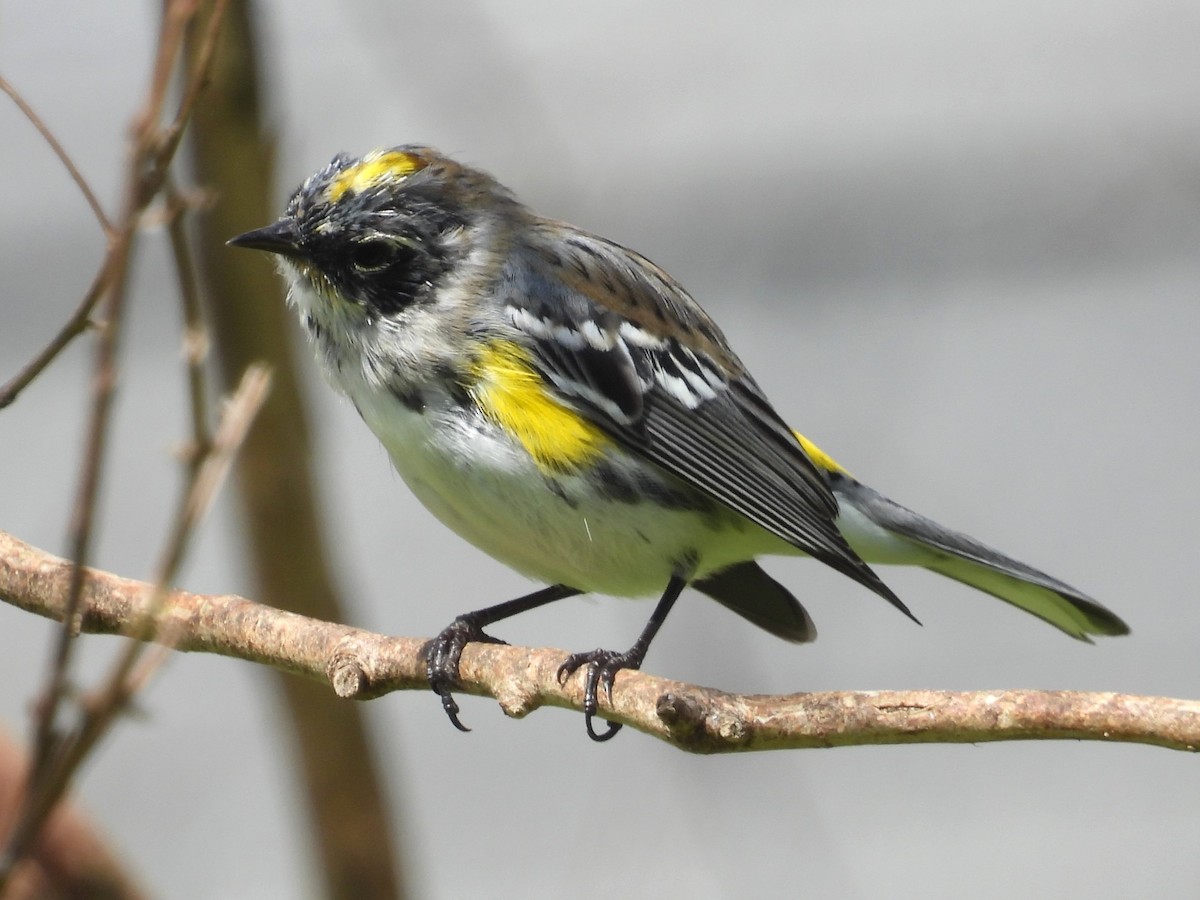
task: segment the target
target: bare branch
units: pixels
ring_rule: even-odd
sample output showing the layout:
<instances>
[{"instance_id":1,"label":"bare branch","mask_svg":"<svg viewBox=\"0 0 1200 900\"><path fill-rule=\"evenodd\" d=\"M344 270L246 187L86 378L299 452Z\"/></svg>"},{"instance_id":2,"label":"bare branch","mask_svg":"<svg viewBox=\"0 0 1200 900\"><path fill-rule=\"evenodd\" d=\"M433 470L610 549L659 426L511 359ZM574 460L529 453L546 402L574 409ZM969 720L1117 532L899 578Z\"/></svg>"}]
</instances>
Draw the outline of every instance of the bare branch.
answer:
<instances>
[{"instance_id":1,"label":"bare branch","mask_svg":"<svg viewBox=\"0 0 1200 900\"><path fill-rule=\"evenodd\" d=\"M200 95L207 83L217 42L228 6L228 0L214 0L203 33L195 43L191 68L183 89L183 95L173 121L163 130L159 155L160 165L164 168L174 156ZM186 10L183 16L182 27L197 13L197 0L183 0L175 5ZM186 37L185 26L180 37Z\"/></svg>"},{"instance_id":2,"label":"bare branch","mask_svg":"<svg viewBox=\"0 0 1200 900\"><path fill-rule=\"evenodd\" d=\"M1061 691L912 691L834 692L773 696L732 694L628 671L617 675L612 718L688 751L705 753L872 744L1058 739L1132 742L1190 751L1200 748L1200 701L1116 694ZM422 640L383 636L274 609L233 595L204 595L176 592L163 616L179 650L209 652L249 660L328 682L341 697L369 700L394 690L426 690ZM581 709L581 676L560 687L555 675L566 654L558 650L470 644L462 656L463 693L495 697L507 714L520 717L543 705ZM62 616L71 565L0 531L0 599L51 619ZM83 631L133 635L148 604L151 586L89 568L80 612Z\"/></svg>"},{"instance_id":3,"label":"bare branch","mask_svg":"<svg viewBox=\"0 0 1200 900\"><path fill-rule=\"evenodd\" d=\"M189 476L154 581L143 598L131 636L137 639L127 644L100 690L83 698L80 725L66 734L56 734L39 762L0 867L0 890L15 861L24 857L55 805L64 794L79 767L135 693L143 687L173 645L178 625L160 627L159 617L199 521L210 506L266 395L270 376L263 367L251 367L227 405L212 444L198 466L189 466ZM134 671L150 639L161 644L158 652ZM78 566L71 566L66 591L72 591L80 576L87 577ZM72 607L67 603L64 614Z\"/></svg>"},{"instance_id":4,"label":"bare branch","mask_svg":"<svg viewBox=\"0 0 1200 900\"><path fill-rule=\"evenodd\" d=\"M264 366L253 366L246 371L240 384L228 402L209 449L194 467L159 565L142 633L138 642L130 645L112 678L113 683L128 684L125 693L137 693L165 657L161 652L134 673L133 668L148 640L153 637L166 648L172 647L176 638L175 630L158 628L158 619L169 597L169 587L176 578L195 530L211 506L267 395L271 381L269 371Z\"/></svg>"},{"instance_id":5,"label":"bare branch","mask_svg":"<svg viewBox=\"0 0 1200 900\"><path fill-rule=\"evenodd\" d=\"M0 861L0 893L17 862L25 855L49 812L68 785L78 765L152 667L143 666L136 679L129 679L143 649L136 645L123 654L105 688L84 704L81 726L69 732L60 731L58 720L66 691L96 513L96 501L105 461L114 392L119 370L119 342L125 310L132 250L144 211L163 188L182 133L202 87L224 4L220 2L208 26L208 52L187 74L183 100L167 129L159 125L173 76L180 62L186 28L196 11L197 0L166 0L151 80L143 107L134 121L120 215L115 226L105 221L109 249L91 290L70 321L6 391L7 403L42 370L73 337L82 332L94 306L103 303L105 321L96 341L91 383L91 401L69 531L72 563L68 571L61 630L53 650L45 690L35 708L32 765L29 787L18 822ZM232 448L225 452L218 439L215 452L189 461L189 484L164 555L157 589L144 610L140 638L144 639L154 627L153 617L166 595L196 521L228 466ZM238 445L265 389L265 376L259 371L248 380L244 405L250 412L232 425L231 443ZM193 383L194 413L201 415L202 406ZM204 443L203 425L194 423L193 431ZM181 272L181 279L195 281L191 272ZM184 300L196 309L195 296Z\"/></svg>"},{"instance_id":6,"label":"bare branch","mask_svg":"<svg viewBox=\"0 0 1200 900\"><path fill-rule=\"evenodd\" d=\"M90 315L96 304L108 287L111 270L111 256L100 268L84 296L73 313L47 345L11 379L0 388L0 411L14 402L22 391L45 369L72 340L91 327Z\"/></svg>"},{"instance_id":7,"label":"bare branch","mask_svg":"<svg viewBox=\"0 0 1200 900\"><path fill-rule=\"evenodd\" d=\"M177 0L167 4L149 97L135 124L134 156L130 166L132 195L127 201L120 228L108 219L90 187L64 149L41 119L9 82L0 77L0 90L7 94L38 130L63 163L92 208L110 241L109 253L79 305L56 335L36 357L0 388L0 409L6 408L42 372L73 339L88 329L92 310L113 284L114 274L121 274L126 254L123 249L132 238L138 217L161 187L188 120L204 86L227 0L218 2L208 22L197 61L192 65L179 108L170 124L159 132L153 127L161 110L187 22L195 12L195 0Z\"/></svg>"},{"instance_id":8,"label":"bare branch","mask_svg":"<svg viewBox=\"0 0 1200 900\"><path fill-rule=\"evenodd\" d=\"M92 399L70 529L71 555L79 569L85 565L90 553L96 498L102 473L114 387L117 378L119 338L124 312L131 252L142 213L164 185L167 169L178 146L178 135L165 139L158 123L180 55L187 23L197 10L195 0L169 0L165 6L152 78L142 110L135 119L121 212L103 268L105 275L99 296L103 296L106 322L97 342L92 381ZM80 572L70 582L64 627L52 658L48 687L36 713L35 764L40 766L54 745L57 713L64 693L72 648L76 609L83 579ZM196 65L190 73L187 95L170 127L175 133L185 125L204 77L204 66ZM218 29L223 5L215 12L210 28Z\"/></svg>"},{"instance_id":9,"label":"bare branch","mask_svg":"<svg viewBox=\"0 0 1200 900\"><path fill-rule=\"evenodd\" d=\"M13 86L4 78L0 76L0 90L9 96L15 104L41 135L51 149L56 154L83 195L106 235L110 237L114 230L99 201L84 177L64 148L44 122Z\"/></svg>"},{"instance_id":10,"label":"bare branch","mask_svg":"<svg viewBox=\"0 0 1200 900\"><path fill-rule=\"evenodd\" d=\"M190 466L198 466L212 440L209 433L206 386L204 364L208 354L210 343L201 305L198 277L194 256L188 241L183 215L194 205L168 180L166 187L167 206L165 216L183 314L183 349L187 378L192 424L192 439L187 455Z\"/></svg>"}]
</instances>

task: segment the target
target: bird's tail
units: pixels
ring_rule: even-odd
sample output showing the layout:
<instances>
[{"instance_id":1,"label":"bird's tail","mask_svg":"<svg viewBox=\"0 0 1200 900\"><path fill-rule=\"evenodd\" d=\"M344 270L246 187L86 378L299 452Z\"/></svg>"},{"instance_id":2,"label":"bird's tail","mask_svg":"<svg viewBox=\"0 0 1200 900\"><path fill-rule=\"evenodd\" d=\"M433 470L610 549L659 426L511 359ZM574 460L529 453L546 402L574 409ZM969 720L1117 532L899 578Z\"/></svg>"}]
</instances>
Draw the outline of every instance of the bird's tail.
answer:
<instances>
[{"instance_id":1,"label":"bird's tail","mask_svg":"<svg viewBox=\"0 0 1200 900\"><path fill-rule=\"evenodd\" d=\"M839 525L848 542L866 562L916 564L986 592L1038 617L1075 638L1090 642L1090 635L1125 635L1130 629L1117 615L1076 589L1040 571L1015 560L963 534L944 527L892 501L841 471L831 472L831 486L840 506Z\"/></svg>"}]
</instances>

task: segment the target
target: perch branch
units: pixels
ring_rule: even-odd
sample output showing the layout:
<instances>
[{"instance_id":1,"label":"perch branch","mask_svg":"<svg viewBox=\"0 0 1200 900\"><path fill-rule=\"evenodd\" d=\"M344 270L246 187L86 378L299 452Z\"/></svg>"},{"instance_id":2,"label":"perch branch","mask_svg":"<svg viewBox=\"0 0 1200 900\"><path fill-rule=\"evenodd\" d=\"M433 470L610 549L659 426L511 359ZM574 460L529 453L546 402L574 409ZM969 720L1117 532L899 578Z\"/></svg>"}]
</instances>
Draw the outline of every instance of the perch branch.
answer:
<instances>
[{"instance_id":1,"label":"perch branch","mask_svg":"<svg viewBox=\"0 0 1200 900\"><path fill-rule=\"evenodd\" d=\"M1200 745L1200 701L1106 693L1025 690L829 692L775 696L732 694L659 678L645 673L623 671L616 680L610 717L683 749L700 753L898 743L974 743L1005 740L1066 739L1132 742L1194 752ZM329 683L340 697L369 700L394 690L427 689L421 639L388 637L281 611L232 595L201 595L181 591L173 593L160 620L159 634L170 634L176 650L215 653L257 662ZM581 676L560 687L555 675L566 654L559 650L472 644L462 653L462 692L495 697L508 715L520 717L543 705L581 709ZM71 565L0 531L0 599L53 620L63 616ZM79 616L84 632L133 635L139 631L154 589L148 584L89 568L85 576Z\"/></svg>"}]
</instances>

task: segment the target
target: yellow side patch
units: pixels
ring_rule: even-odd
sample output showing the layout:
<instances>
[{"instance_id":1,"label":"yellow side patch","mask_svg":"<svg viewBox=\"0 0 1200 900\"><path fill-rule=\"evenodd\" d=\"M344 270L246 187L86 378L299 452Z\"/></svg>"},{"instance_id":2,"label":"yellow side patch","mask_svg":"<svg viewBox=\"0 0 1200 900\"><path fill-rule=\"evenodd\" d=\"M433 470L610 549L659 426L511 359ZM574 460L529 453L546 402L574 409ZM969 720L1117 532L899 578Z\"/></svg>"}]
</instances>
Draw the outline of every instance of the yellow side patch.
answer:
<instances>
[{"instance_id":1,"label":"yellow side patch","mask_svg":"<svg viewBox=\"0 0 1200 900\"><path fill-rule=\"evenodd\" d=\"M330 183L327 192L328 201L335 204L348 192L360 193L387 180L399 180L425 167L424 161L410 154L397 151L375 151L366 155L356 164L339 173Z\"/></svg>"},{"instance_id":2,"label":"yellow side patch","mask_svg":"<svg viewBox=\"0 0 1200 900\"><path fill-rule=\"evenodd\" d=\"M805 452L816 465L824 470L848 475L849 473L839 464L807 438L798 432L792 431Z\"/></svg>"},{"instance_id":3,"label":"yellow side patch","mask_svg":"<svg viewBox=\"0 0 1200 900\"><path fill-rule=\"evenodd\" d=\"M559 473L572 470L595 459L609 442L609 438L594 424L556 400L548 391L542 378L532 366L529 352L511 341L497 341L486 347L471 369L472 382L468 390L485 415L517 439L544 473Z\"/></svg>"}]
</instances>

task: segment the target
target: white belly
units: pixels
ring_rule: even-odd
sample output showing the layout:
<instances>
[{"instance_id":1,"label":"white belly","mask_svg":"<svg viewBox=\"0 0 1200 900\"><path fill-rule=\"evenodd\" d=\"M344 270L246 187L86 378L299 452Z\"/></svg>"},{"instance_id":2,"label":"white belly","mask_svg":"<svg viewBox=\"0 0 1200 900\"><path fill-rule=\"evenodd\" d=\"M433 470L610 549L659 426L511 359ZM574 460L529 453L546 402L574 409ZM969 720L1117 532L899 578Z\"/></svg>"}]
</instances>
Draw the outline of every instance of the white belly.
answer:
<instances>
[{"instance_id":1,"label":"white belly","mask_svg":"<svg viewBox=\"0 0 1200 900\"><path fill-rule=\"evenodd\" d=\"M388 451L397 471L420 501L444 524L485 552L527 576L546 583L561 583L585 591L620 596L658 595L674 573L688 566L696 577L765 552L795 552L791 547L744 519L723 509L702 512L595 496L580 476L544 475L522 448L480 417L466 417L457 409L419 414L388 396L357 397L359 412Z\"/></svg>"}]
</instances>

